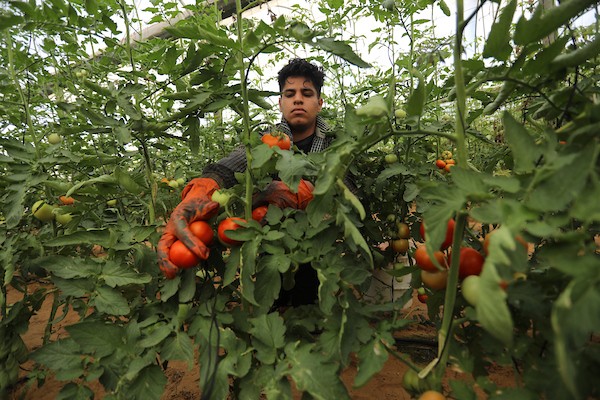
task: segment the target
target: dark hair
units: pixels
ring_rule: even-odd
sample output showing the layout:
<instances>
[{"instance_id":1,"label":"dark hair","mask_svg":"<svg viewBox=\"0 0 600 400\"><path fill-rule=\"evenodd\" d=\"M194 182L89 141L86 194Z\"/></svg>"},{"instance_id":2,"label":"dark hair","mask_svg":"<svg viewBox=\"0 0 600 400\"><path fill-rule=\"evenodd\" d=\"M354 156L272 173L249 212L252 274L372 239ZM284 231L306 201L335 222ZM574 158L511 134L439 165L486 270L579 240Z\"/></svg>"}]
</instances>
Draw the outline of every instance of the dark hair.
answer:
<instances>
[{"instance_id":1,"label":"dark hair","mask_svg":"<svg viewBox=\"0 0 600 400\"><path fill-rule=\"evenodd\" d=\"M322 66L321 68L301 58L296 58L291 60L288 64L279 71L278 76L279 89L282 91L288 78L296 76L303 77L311 81L315 87L319 96L321 95L321 89L323 85L325 76Z\"/></svg>"}]
</instances>

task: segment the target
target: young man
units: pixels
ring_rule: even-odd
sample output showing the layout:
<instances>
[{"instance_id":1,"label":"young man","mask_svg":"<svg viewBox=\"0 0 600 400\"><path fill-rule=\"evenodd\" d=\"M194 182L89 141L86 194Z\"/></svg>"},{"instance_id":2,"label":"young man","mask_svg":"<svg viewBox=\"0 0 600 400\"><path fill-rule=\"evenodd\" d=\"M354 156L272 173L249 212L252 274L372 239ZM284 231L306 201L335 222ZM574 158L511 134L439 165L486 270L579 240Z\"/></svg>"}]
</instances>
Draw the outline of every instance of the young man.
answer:
<instances>
[{"instance_id":1,"label":"young man","mask_svg":"<svg viewBox=\"0 0 600 400\"><path fill-rule=\"evenodd\" d=\"M179 239L201 259L208 259L209 248L189 231L188 225L194 221L211 219L218 211L219 204L210 200L212 193L219 188L227 188L237 184L234 173L246 170L246 156L244 147L240 146L229 155L216 163L208 165L203 172L202 177L191 180L182 193L182 201L173 212L158 245L159 267L167 278L174 278L179 270L168 259L168 250L173 242ZM324 74L322 69L303 59L292 59L278 74L280 92L279 107L282 114L282 121L276 128L290 136L292 143L305 153L322 151L329 146L333 138L325 135L328 127L319 115L323 104L321 92L324 81ZM262 201L282 207L303 208L312 197L311 193L303 190L293 193L282 181L273 181L260 195ZM318 280L316 273L310 266L303 266L296 276L297 285L292 291L281 294L282 299L287 296L291 305L308 304L316 299Z\"/></svg>"}]
</instances>

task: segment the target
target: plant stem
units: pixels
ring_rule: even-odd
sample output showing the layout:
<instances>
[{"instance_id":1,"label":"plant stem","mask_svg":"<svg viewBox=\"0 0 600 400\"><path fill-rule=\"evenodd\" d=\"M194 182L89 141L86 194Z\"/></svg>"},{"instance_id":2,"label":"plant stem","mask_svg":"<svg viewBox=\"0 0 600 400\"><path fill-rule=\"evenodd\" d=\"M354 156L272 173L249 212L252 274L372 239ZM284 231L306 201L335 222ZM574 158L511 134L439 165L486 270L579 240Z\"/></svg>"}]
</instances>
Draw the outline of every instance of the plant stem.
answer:
<instances>
[{"instance_id":1,"label":"plant stem","mask_svg":"<svg viewBox=\"0 0 600 400\"><path fill-rule=\"evenodd\" d=\"M248 95L247 80L244 65L243 38L242 11L241 0L236 0L237 31L239 47L238 56L239 71L240 75L240 87L242 99L243 128L243 132L246 154L247 166L245 172L245 206L245 219L250 221L252 209L252 198L253 188L251 170L251 164L252 160L250 142L251 144Z\"/></svg>"},{"instance_id":2,"label":"plant stem","mask_svg":"<svg viewBox=\"0 0 600 400\"><path fill-rule=\"evenodd\" d=\"M456 126L457 166L467 168L467 153L465 136L466 126L466 93L464 77L462 69L462 62L461 58L463 33L465 24L464 21L464 5L463 0L457 0L456 5L456 23L457 31L455 36L455 40L453 53L454 61L454 72L456 95Z\"/></svg>"}]
</instances>

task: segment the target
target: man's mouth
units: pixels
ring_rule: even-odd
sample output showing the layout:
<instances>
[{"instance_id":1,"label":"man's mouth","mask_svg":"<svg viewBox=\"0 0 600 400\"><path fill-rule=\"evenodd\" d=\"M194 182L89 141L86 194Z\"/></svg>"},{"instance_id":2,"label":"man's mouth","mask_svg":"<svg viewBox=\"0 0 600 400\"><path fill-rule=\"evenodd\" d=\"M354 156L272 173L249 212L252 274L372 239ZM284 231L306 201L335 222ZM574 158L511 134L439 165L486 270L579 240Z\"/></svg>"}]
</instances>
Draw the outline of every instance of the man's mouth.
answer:
<instances>
[{"instance_id":1,"label":"man's mouth","mask_svg":"<svg viewBox=\"0 0 600 400\"><path fill-rule=\"evenodd\" d=\"M292 112L292 114L301 113L305 113L305 110L300 108L296 108L298 109L293 109Z\"/></svg>"}]
</instances>

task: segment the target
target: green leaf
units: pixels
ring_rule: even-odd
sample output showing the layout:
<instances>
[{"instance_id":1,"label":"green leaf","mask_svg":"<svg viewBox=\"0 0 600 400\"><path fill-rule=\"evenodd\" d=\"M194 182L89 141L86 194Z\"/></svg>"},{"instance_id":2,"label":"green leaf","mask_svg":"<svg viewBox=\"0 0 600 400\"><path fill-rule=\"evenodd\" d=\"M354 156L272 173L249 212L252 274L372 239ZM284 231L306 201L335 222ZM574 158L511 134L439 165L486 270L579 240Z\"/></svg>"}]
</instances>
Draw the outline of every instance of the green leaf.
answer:
<instances>
[{"instance_id":1,"label":"green leaf","mask_svg":"<svg viewBox=\"0 0 600 400\"><path fill-rule=\"evenodd\" d=\"M354 381L354 387L361 387L367 383L370 379L382 369L390 355L378 337L370 342L362 346L358 354L359 361L357 374Z\"/></svg>"},{"instance_id":2,"label":"green leaf","mask_svg":"<svg viewBox=\"0 0 600 400\"><path fill-rule=\"evenodd\" d=\"M79 278L89 278L94 277L100 274L101 266L96 262L86 259L62 256L50 256L37 259L34 261L34 265L39 265L60 278L68 279Z\"/></svg>"},{"instance_id":3,"label":"green leaf","mask_svg":"<svg viewBox=\"0 0 600 400\"><path fill-rule=\"evenodd\" d=\"M289 374L295 383L298 390L302 392L307 392L314 398L318 400L335 400L349 399L349 396L338 374L338 368L336 364L327 362L323 355L319 352L313 351L314 345L296 342L287 344L285 349L286 357L286 361L290 367Z\"/></svg>"},{"instance_id":4,"label":"green leaf","mask_svg":"<svg viewBox=\"0 0 600 400\"><path fill-rule=\"evenodd\" d=\"M80 347L85 354L90 354L100 358L113 354L116 350L124 347L124 339L125 333L123 328L117 325L109 325L100 321L86 321L65 327L70 336Z\"/></svg>"},{"instance_id":5,"label":"green leaf","mask_svg":"<svg viewBox=\"0 0 600 400\"><path fill-rule=\"evenodd\" d=\"M88 400L94 398L94 392L87 386L70 382L62 388L54 400Z\"/></svg>"},{"instance_id":6,"label":"green leaf","mask_svg":"<svg viewBox=\"0 0 600 400\"><path fill-rule=\"evenodd\" d=\"M163 360L182 360L187 362L190 369L193 367L194 359L194 346L190 337L184 332L177 332L176 336L168 338L165 342L160 353Z\"/></svg>"},{"instance_id":7,"label":"green leaf","mask_svg":"<svg viewBox=\"0 0 600 400\"><path fill-rule=\"evenodd\" d=\"M49 343L39 348L30 354L30 358L39 363L51 368L56 371L63 371L75 369L80 369L82 364L81 349L72 337L54 342Z\"/></svg>"},{"instance_id":8,"label":"green leaf","mask_svg":"<svg viewBox=\"0 0 600 400\"><path fill-rule=\"evenodd\" d=\"M82 297L92 292L94 288L94 282L88 279L62 279L57 277L53 277L52 281L61 292L61 294L65 296Z\"/></svg>"},{"instance_id":9,"label":"green leaf","mask_svg":"<svg viewBox=\"0 0 600 400\"><path fill-rule=\"evenodd\" d=\"M368 68L372 66L360 58L352 49L346 42L340 41L330 38L322 38L315 40L317 41L311 44L315 47L319 48L326 51L338 56L355 65L362 68Z\"/></svg>"},{"instance_id":10,"label":"green leaf","mask_svg":"<svg viewBox=\"0 0 600 400\"><path fill-rule=\"evenodd\" d=\"M538 170L538 176L542 176L542 181L537 184L526 200L525 204L533 210L542 211L557 211L565 209L569 203L580 196L592 171L597 159L599 150L597 146L586 146L580 153L576 153L565 159L571 161L565 164L561 162L562 157L555 159L556 167L549 165L550 170Z\"/></svg>"},{"instance_id":11,"label":"green leaf","mask_svg":"<svg viewBox=\"0 0 600 400\"><path fill-rule=\"evenodd\" d=\"M69 234L62 235L49 240L44 243L47 246L52 247L76 245L87 244L92 245L97 244L106 247L110 247L110 232L106 227L101 229L92 229L85 231L80 231Z\"/></svg>"},{"instance_id":12,"label":"green leaf","mask_svg":"<svg viewBox=\"0 0 600 400\"><path fill-rule=\"evenodd\" d=\"M160 400L167 382L167 379L161 369L158 365L153 365L145 368L138 374L137 378L127 385L127 398L138 400Z\"/></svg>"},{"instance_id":13,"label":"green leaf","mask_svg":"<svg viewBox=\"0 0 600 400\"><path fill-rule=\"evenodd\" d=\"M123 171L120 167L116 167L114 172L114 176L117 183L123 188L130 193L137 195L141 193L144 188L138 184L127 172Z\"/></svg>"},{"instance_id":14,"label":"green leaf","mask_svg":"<svg viewBox=\"0 0 600 400\"><path fill-rule=\"evenodd\" d=\"M417 87L412 92L408 98L405 109L408 116L420 116L423 112L424 107L426 99L426 84L423 75L419 72L413 69L412 74L417 77L418 81Z\"/></svg>"},{"instance_id":15,"label":"green leaf","mask_svg":"<svg viewBox=\"0 0 600 400\"><path fill-rule=\"evenodd\" d=\"M561 3L557 6L544 11L544 3L540 3L531 18L528 21L523 15L519 20L516 26L514 37L515 44L520 45L525 45L529 43L535 42L549 35L571 19L584 11L589 7L596 3L597 0L569 0Z\"/></svg>"},{"instance_id":16,"label":"green leaf","mask_svg":"<svg viewBox=\"0 0 600 400\"><path fill-rule=\"evenodd\" d=\"M505 112L503 116L503 120L505 131L506 140L512 152L514 160L514 171L518 173L525 173L533 171L536 167L542 153L540 149L536 144L534 139L523 125L516 121L509 112Z\"/></svg>"},{"instance_id":17,"label":"green leaf","mask_svg":"<svg viewBox=\"0 0 600 400\"><path fill-rule=\"evenodd\" d=\"M103 279L106 284L111 287L123 286L131 284L145 284L151 282L151 276L147 274L139 273L133 270L126 264L120 264L109 260L103 265L101 274L100 274L99 278Z\"/></svg>"},{"instance_id":18,"label":"green leaf","mask_svg":"<svg viewBox=\"0 0 600 400\"><path fill-rule=\"evenodd\" d=\"M483 57L493 57L498 60L502 61L506 61L512 52L512 47L510 44L510 29L512 21L517 5L517 0L511 0L509 4L503 9L498 21L495 22L492 26L483 51Z\"/></svg>"},{"instance_id":19,"label":"green leaf","mask_svg":"<svg viewBox=\"0 0 600 400\"><path fill-rule=\"evenodd\" d=\"M130 309L126 299L122 295L119 291L106 287L100 287L96 289L95 295L91 300L91 305L97 308L97 311L111 315L125 315L129 313Z\"/></svg>"},{"instance_id":20,"label":"green leaf","mask_svg":"<svg viewBox=\"0 0 600 400\"><path fill-rule=\"evenodd\" d=\"M278 313L272 313L249 319L252 326L249 332L252 336L252 344L256 351L256 356L258 360L265 364L273 364L277 357L277 350L282 348L285 344L285 334L286 330L283 319Z\"/></svg>"},{"instance_id":21,"label":"green leaf","mask_svg":"<svg viewBox=\"0 0 600 400\"><path fill-rule=\"evenodd\" d=\"M11 13L12 14L6 14L0 15L0 30L5 30L13 26L18 25L24 22L25 21L23 17L15 15Z\"/></svg>"},{"instance_id":22,"label":"green leaf","mask_svg":"<svg viewBox=\"0 0 600 400\"><path fill-rule=\"evenodd\" d=\"M102 176L85 181L80 182L67 191L66 196L70 196L78 190L84 186L91 185L98 183L116 184L118 182L113 175L100 175Z\"/></svg>"},{"instance_id":23,"label":"green leaf","mask_svg":"<svg viewBox=\"0 0 600 400\"><path fill-rule=\"evenodd\" d=\"M151 348L156 346L165 340L173 331L173 326L164 322L159 322L155 324L148 327L143 331L144 335L142 339L138 343L138 345L144 348Z\"/></svg>"},{"instance_id":24,"label":"green leaf","mask_svg":"<svg viewBox=\"0 0 600 400\"><path fill-rule=\"evenodd\" d=\"M489 254L485 261L480 281L478 301L476 305L477 319L485 330L505 345L510 346L513 340L513 321L506 300L507 295L500 285L501 279L497 271L505 266L511 259L508 252L514 252L516 246L514 236L506 226L501 226L490 239ZM505 247L501 244L508 244L508 248Z\"/></svg>"}]
</instances>

